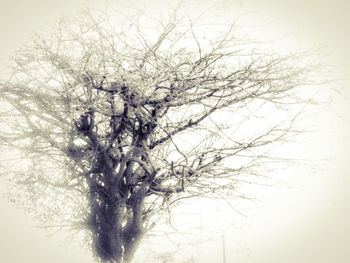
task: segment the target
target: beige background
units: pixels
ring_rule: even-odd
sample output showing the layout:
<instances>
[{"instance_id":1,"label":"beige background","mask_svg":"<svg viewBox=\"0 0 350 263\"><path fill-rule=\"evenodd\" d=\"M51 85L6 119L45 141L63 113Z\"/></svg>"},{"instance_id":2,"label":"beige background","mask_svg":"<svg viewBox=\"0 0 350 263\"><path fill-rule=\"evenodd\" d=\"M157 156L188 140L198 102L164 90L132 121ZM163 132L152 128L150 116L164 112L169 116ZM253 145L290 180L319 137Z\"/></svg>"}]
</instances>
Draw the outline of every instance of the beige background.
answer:
<instances>
[{"instance_id":1,"label":"beige background","mask_svg":"<svg viewBox=\"0 0 350 263\"><path fill-rule=\"evenodd\" d=\"M343 263L350 262L350 211L349 144L349 102L348 98L350 94L349 81L345 79L340 84L345 90L335 98L336 102L332 108L341 118L326 113L320 124L331 132L316 135L320 138L308 151L333 158L331 164L327 162L327 170L320 166L319 174L305 175L299 174L289 181L301 187L299 191L282 189L259 193L263 197L260 205L247 211L247 219L238 218L233 227L226 232L227 246L227 262L250 263L326 263L330 262ZM330 54L328 63L336 65L341 73L348 78L350 73L350 5L349 1L329 0L320 1L312 0L239 0L231 0L229 5L245 12L255 11L259 17L279 20L270 27L272 36L276 31L295 32L297 36L297 45L325 44ZM5 200L0 200L0 261L6 263L23 262L27 263L56 262L92 263L88 253L73 244L67 244L59 238L47 238L41 230L34 227L35 223L25 214L9 206ZM62 0L58 1L30 0L0 0L0 61L4 62L21 43L25 43L32 33L43 30L63 13L72 14L85 5L99 6L104 1L92 0ZM197 258L198 262L222 262L221 255L220 236L217 241L196 247L202 256ZM5 67L1 64L1 72L5 72ZM155 6L155 1L147 1ZM205 1L198 1L199 5Z\"/></svg>"}]
</instances>

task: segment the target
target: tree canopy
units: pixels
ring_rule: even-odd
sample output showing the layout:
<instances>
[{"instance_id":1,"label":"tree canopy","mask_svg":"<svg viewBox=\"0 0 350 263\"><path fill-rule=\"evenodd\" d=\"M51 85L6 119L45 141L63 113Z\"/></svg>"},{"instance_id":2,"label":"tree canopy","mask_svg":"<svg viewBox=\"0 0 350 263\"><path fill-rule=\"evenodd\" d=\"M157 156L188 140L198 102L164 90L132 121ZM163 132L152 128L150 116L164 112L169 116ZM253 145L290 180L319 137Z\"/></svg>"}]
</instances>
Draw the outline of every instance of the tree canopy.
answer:
<instances>
[{"instance_id":1,"label":"tree canopy","mask_svg":"<svg viewBox=\"0 0 350 263\"><path fill-rule=\"evenodd\" d=\"M142 237L150 231L163 211L168 211L175 202L195 196L224 196L234 194L237 186L245 181L248 174L258 175L255 168L260 167L268 157L267 150L273 145L288 139L295 131L293 125L298 115L287 109L305 102L294 90L308 84L312 65L305 63L306 54L280 55L262 48L263 44L239 34L236 24L206 26L181 15L180 10L175 10L164 19L157 19L138 13L116 23L112 17L101 14L97 16L87 11L79 17L62 19L49 36L36 36L32 43L20 49L13 57L12 74L9 80L2 83L0 90L2 103L0 140L2 149L10 157L19 157L4 170L6 175L14 181L13 195L16 201L36 214L39 220L62 227L67 226L85 233L97 259L108 262L130 262ZM270 114L281 117L273 119L260 117Z\"/></svg>"}]
</instances>

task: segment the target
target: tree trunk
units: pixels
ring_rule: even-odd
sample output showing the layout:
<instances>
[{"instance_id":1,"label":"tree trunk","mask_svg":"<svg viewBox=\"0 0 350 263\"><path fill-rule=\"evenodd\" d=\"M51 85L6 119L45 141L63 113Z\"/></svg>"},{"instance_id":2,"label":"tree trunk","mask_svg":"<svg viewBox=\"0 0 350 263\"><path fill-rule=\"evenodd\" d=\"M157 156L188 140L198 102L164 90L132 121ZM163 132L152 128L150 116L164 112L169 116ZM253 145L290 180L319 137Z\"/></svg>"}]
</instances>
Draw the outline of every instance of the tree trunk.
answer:
<instances>
[{"instance_id":1,"label":"tree trunk","mask_svg":"<svg viewBox=\"0 0 350 263\"><path fill-rule=\"evenodd\" d=\"M131 261L136 250L144 233L142 218L143 208L143 201L149 185L145 184L138 189L128 198L112 198L112 194L104 188L98 187L92 187L90 193L90 202L91 208L89 222L89 227L93 238L93 245L96 257L106 262L127 263Z\"/></svg>"}]
</instances>

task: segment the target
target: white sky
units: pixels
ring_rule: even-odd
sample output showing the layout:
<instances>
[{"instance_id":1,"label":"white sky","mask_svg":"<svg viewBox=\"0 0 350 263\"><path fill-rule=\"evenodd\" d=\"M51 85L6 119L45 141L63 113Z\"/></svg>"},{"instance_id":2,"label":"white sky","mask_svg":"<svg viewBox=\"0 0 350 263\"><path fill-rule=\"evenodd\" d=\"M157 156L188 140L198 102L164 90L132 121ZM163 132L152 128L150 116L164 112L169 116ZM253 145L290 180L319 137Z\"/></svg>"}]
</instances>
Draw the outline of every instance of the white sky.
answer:
<instances>
[{"instance_id":1,"label":"white sky","mask_svg":"<svg viewBox=\"0 0 350 263\"><path fill-rule=\"evenodd\" d=\"M331 131L309 137L302 146L304 151L315 157L331 156L334 160L327 163L327 169L322 166L312 174L308 174L299 169L285 171L283 178L298 189L288 189L284 187L264 190L256 193L261 201L256 205L244 204L246 217L232 215L232 219L226 219L233 225L225 231L227 262L252 263L308 263L349 262L350 238L350 195L348 190L350 185L349 168L348 162L350 145L349 140L350 123L349 114L349 81L343 81L344 92L336 98L337 102L333 107L337 114L346 118L345 122L331 114L325 114L316 121L323 127ZM349 75L350 71L349 35L350 27L350 4L345 1L288 0L284 1L270 0L231 0L229 7L234 7L238 12L249 13L249 17L258 17L258 21L274 21L259 31L272 37L291 32L298 32L298 40L291 40L294 44L285 41L284 45L310 45L314 43L325 44L330 52L329 63L339 66L339 72ZM11 263L24 262L28 263L55 262L89 263L93 262L88 253L73 244L67 244L58 238L47 238L42 230L34 228L35 223L28 218L21 212L9 206L5 200L0 200L2 215L0 222L0 258L2 262ZM63 13L72 14L85 5L99 6L103 1L93 0L65 0L55 1L33 0L2 0L0 7L0 30L1 38L0 61L4 61L20 44L25 42L31 34L45 29ZM219 231L215 240L191 247L194 252L200 252L196 262L204 263L211 262L221 262L221 235ZM210 227L209 221L223 222L223 216L231 216L223 213L228 208L224 206L214 206L211 210L207 207L198 208L204 219L203 225ZM154 0L145 2L155 7L159 6ZM215 1L198 1L198 4L211 4ZM213 212L221 213L219 218L212 217ZM256 21L252 20L252 24L256 26Z\"/></svg>"}]
</instances>

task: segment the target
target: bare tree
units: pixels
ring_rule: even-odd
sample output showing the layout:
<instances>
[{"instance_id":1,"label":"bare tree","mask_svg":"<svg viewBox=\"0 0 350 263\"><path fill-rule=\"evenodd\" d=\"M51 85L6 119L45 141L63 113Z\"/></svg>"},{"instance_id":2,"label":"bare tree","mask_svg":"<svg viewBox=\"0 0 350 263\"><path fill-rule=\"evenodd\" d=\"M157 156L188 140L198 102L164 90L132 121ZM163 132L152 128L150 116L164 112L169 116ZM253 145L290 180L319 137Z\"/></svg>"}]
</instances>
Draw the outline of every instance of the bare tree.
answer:
<instances>
[{"instance_id":1,"label":"bare tree","mask_svg":"<svg viewBox=\"0 0 350 263\"><path fill-rule=\"evenodd\" d=\"M158 20L139 13L116 25L111 17L86 12L79 18L64 18L49 37L36 36L32 44L24 47L14 55L13 73L10 79L1 84L1 99L3 103L0 138L2 146L8 157L19 158L13 166L4 168L4 173L14 181L13 197L23 206L34 211L38 219L55 226L82 230L91 244L96 258L106 262L130 262L142 238L156 224L162 212L169 210L176 201L195 196L226 196L234 193L238 184L248 180L245 176L256 173L255 168L263 164L267 157L266 152L269 147L286 139L291 134L296 115L288 110L292 105L304 103L294 92L299 86L308 84L311 66L304 64L305 54L278 55L259 48L261 44L237 33L237 24L208 26L204 31L200 23L181 16L177 9L165 19ZM259 119L259 112L285 113L283 120Z\"/></svg>"}]
</instances>

